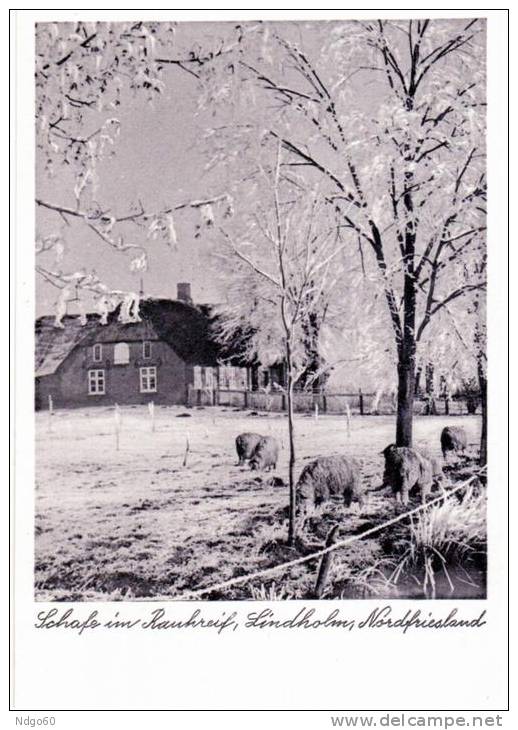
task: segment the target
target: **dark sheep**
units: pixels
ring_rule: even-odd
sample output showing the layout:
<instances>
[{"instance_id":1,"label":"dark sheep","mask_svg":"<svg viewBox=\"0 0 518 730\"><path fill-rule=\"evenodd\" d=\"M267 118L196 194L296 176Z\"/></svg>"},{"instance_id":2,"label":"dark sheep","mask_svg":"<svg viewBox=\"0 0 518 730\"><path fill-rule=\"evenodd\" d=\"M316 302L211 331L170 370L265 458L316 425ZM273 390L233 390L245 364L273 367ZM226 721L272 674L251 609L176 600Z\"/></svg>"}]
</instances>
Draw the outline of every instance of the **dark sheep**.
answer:
<instances>
[{"instance_id":1,"label":"dark sheep","mask_svg":"<svg viewBox=\"0 0 518 730\"><path fill-rule=\"evenodd\" d=\"M251 458L258 444L262 437L260 434L247 432L238 435L235 440L237 454L239 460L237 465L241 465Z\"/></svg>"},{"instance_id":2,"label":"dark sheep","mask_svg":"<svg viewBox=\"0 0 518 730\"><path fill-rule=\"evenodd\" d=\"M360 463L351 457L338 456L319 457L312 461L304 467L297 484L297 494L302 505L312 504L316 506L334 497L342 497L348 508L354 500L362 507L364 503Z\"/></svg>"},{"instance_id":3,"label":"dark sheep","mask_svg":"<svg viewBox=\"0 0 518 730\"><path fill-rule=\"evenodd\" d=\"M275 438L270 436L261 437L249 462L251 470L266 470L268 471L276 468L278 457L278 444Z\"/></svg>"},{"instance_id":4,"label":"dark sheep","mask_svg":"<svg viewBox=\"0 0 518 730\"><path fill-rule=\"evenodd\" d=\"M420 491L423 504L432 488L434 473L434 468L430 459L426 458L415 449L408 447L397 447L393 443L384 449L383 454L385 458L385 467L383 479L383 485L391 487L396 499L406 505L408 504L410 491L416 486Z\"/></svg>"},{"instance_id":5,"label":"dark sheep","mask_svg":"<svg viewBox=\"0 0 518 730\"><path fill-rule=\"evenodd\" d=\"M467 437L464 428L460 427L448 426L443 429L440 438L443 457L446 461L446 456L449 451L458 452L464 452L467 446Z\"/></svg>"}]
</instances>

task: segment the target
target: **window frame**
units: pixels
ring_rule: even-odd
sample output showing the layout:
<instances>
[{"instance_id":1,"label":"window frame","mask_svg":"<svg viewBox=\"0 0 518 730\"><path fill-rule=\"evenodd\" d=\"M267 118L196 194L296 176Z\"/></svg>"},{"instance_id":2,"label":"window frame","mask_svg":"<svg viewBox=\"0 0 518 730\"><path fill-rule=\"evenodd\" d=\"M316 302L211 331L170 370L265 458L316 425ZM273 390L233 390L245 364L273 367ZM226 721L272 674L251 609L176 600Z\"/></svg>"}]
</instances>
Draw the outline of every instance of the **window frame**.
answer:
<instances>
[{"instance_id":1,"label":"window frame","mask_svg":"<svg viewBox=\"0 0 518 730\"><path fill-rule=\"evenodd\" d=\"M93 349L92 358L93 362L102 362L102 344L100 343L96 343L93 345ZM99 356L96 355L97 351L99 354Z\"/></svg>"},{"instance_id":2,"label":"window frame","mask_svg":"<svg viewBox=\"0 0 518 730\"><path fill-rule=\"evenodd\" d=\"M139 391L141 394L156 393L158 392L157 366L144 366L139 368ZM152 377L154 380L154 387L150 387L150 380Z\"/></svg>"},{"instance_id":3,"label":"window frame","mask_svg":"<svg viewBox=\"0 0 518 730\"><path fill-rule=\"evenodd\" d=\"M147 360L152 358L152 345L151 341L145 340L142 344L142 357ZM146 354L146 345L148 348L148 354Z\"/></svg>"},{"instance_id":4,"label":"window frame","mask_svg":"<svg viewBox=\"0 0 518 730\"><path fill-rule=\"evenodd\" d=\"M94 369L88 369L88 396L106 395L106 378L105 369ZM102 384L102 391L100 388L100 381ZM95 386L95 389L92 387Z\"/></svg>"}]
</instances>

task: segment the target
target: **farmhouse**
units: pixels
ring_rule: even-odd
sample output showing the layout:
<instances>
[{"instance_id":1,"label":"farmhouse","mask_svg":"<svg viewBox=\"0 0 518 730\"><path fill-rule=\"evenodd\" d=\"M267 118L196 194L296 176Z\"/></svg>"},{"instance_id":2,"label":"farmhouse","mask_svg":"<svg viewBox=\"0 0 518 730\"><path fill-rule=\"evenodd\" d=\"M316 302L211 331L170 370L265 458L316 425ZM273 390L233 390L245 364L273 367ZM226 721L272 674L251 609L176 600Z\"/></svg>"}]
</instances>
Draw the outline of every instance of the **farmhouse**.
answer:
<instances>
[{"instance_id":1,"label":"farmhouse","mask_svg":"<svg viewBox=\"0 0 518 730\"><path fill-rule=\"evenodd\" d=\"M186 404L192 401L190 391L213 393L217 390L252 389L269 377L257 367L246 367L227 352L222 352L211 331L212 320L210 307L193 305L188 284L178 284L178 300L158 299L142 299L139 311L141 321L126 323L119 321L119 309L111 313L106 324L101 324L99 315L90 314L82 325L79 316L64 316L62 329L55 326L53 317L45 316L36 320L36 376L35 391L36 409L47 409L50 403L59 408L121 404L143 404L152 401L158 404Z\"/></svg>"}]
</instances>

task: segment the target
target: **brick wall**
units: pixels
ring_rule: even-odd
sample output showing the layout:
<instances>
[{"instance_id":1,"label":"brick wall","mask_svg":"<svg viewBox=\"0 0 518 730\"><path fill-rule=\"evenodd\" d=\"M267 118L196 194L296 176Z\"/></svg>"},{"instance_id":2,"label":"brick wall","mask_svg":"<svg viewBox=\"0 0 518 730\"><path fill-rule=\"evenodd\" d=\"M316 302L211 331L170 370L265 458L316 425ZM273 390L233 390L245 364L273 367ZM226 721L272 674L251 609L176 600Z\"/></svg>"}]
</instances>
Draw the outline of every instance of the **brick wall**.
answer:
<instances>
[{"instance_id":1,"label":"brick wall","mask_svg":"<svg viewBox=\"0 0 518 730\"><path fill-rule=\"evenodd\" d=\"M55 408L121 404L144 404L150 401L160 404L185 404L187 400L187 385L193 382L193 367L185 363L166 342L152 341L151 358L143 359L142 342L128 342L130 353L129 364L118 365L114 364L114 343L102 343L102 355L101 362L93 362L93 347L77 347L66 359L52 375L36 378L36 408L48 409L48 396L51 394ZM140 367L156 366L157 372L157 393L140 393ZM88 373L89 369L103 369L105 373L105 395L88 395Z\"/></svg>"}]
</instances>

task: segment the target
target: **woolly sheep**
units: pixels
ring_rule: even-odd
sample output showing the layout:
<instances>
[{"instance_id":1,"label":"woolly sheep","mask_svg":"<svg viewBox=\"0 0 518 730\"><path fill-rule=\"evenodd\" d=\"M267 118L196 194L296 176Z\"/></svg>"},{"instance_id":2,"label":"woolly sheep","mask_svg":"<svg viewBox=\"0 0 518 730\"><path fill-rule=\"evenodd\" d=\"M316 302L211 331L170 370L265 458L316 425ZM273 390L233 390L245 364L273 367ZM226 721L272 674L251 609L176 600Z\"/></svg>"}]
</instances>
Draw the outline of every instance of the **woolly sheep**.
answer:
<instances>
[{"instance_id":1,"label":"woolly sheep","mask_svg":"<svg viewBox=\"0 0 518 730\"><path fill-rule=\"evenodd\" d=\"M235 440L237 454L239 460L237 465L241 465L251 458L258 444L262 437L260 434L247 432L238 435Z\"/></svg>"},{"instance_id":2,"label":"woolly sheep","mask_svg":"<svg viewBox=\"0 0 518 730\"><path fill-rule=\"evenodd\" d=\"M276 438L269 436L265 436L260 438L260 439L249 462L251 470L266 470L275 469L277 464L279 447Z\"/></svg>"},{"instance_id":3,"label":"woolly sheep","mask_svg":"<svg viewBox=\"0 0 518 730\"><path fill-rule=\"evenodd\" d=\"M365 502L362 488L360 464L355 459L339 455L338 456L318 457L305 466L300 476L297 486L297 494L302 504L311 503L315 506L334 497L339 496L343 497L346 506L349 507L353 501L359 502L361 508Z\"/></svg>"}]
</instances>

